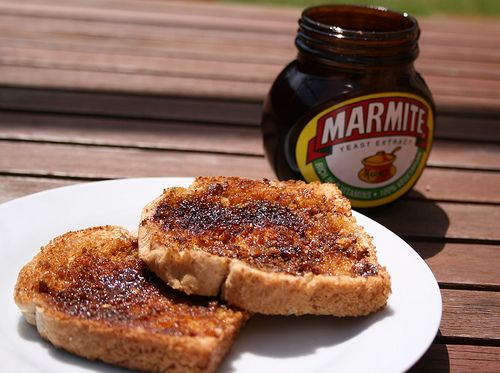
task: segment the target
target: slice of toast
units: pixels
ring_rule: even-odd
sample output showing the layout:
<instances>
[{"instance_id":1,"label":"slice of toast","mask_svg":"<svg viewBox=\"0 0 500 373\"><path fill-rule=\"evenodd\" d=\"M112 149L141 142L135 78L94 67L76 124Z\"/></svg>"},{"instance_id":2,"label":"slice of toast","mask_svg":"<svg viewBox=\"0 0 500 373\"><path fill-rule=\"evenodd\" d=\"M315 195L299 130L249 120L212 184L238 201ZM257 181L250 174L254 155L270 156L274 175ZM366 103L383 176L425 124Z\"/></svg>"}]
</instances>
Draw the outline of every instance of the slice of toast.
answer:
<instances>
[{"instance_id":1,"label":"slice of toast","mask_svg":"<svg viewBox=\"0 0 500 373\"><path fill-rule=\"evenodd\" d=\"M155 273L173 287L187 293L212 296L219 294L229 303L250 311L268 314L326 314L340 316L360 316L378 310L386 304L390 291L390 278L385 268L378 264L372 240L356 222L351 212L350 204L334 184L287 181L252 180L233 177L198 177L189 188L170 188L144 208L139 229L139 254Z\"/></svg>"},{"instance_id":2,"label":"slice of toast","mask_svg":"<svg viewBox=\"0 0 500 373\"><path fill-rule=\"evenodd\" d=\"M123 228L112 226L102 226L67 233L52 240L20 272L15 288L15 301L28 322L36 326L41 336L56 346L75 354L92 360L96 359L127 368L153 372L214 372L229 349L235 336L249 314L225 306L213 299L187 296L167 286L151 272L138 256L136 238Z\"/></svg>"}]
</instances>

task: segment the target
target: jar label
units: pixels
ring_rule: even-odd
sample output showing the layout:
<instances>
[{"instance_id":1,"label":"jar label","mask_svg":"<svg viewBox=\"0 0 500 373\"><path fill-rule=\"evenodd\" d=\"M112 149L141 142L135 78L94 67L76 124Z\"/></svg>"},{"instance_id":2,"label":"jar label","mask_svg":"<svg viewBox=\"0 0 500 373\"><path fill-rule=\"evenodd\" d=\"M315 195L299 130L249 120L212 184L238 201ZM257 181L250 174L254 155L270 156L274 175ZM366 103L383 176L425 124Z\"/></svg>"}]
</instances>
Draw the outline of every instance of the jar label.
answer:
<instances>
[{"instance_id":1,"label":"jar label","mask_svg":"<svg viewBox=\"0 0 500 373\"><path fill-rule=\"evenodd\" d=\"M299 134L295 150L296 161L300 171L306 181L335 182L354 207L369 207L381 205L394 200L409 190L423 171L432 143L434 128L432 108L421 96L399 92L388 92L363 96L345 101L324 110L308 121Z\"/></svg>"}]
</instances>

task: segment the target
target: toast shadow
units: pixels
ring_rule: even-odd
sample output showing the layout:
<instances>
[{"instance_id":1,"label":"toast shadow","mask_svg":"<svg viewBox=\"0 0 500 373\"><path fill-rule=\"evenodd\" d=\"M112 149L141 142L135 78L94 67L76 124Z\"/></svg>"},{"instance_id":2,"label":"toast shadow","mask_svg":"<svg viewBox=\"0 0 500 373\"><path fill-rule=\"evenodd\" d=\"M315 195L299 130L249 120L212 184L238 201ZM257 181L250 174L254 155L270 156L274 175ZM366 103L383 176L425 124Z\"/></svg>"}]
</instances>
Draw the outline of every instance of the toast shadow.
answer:
<instances>
[{"instance_id":1,"label":"toast shadow","mask_svg":"<svg viewBox=\"0 0 500 373\"><path fill-rule=\"evenodd\" d=\"M320 348L331 347L341 344L355 337L368 328L381 320L394 314L390 306L386 306L383 310L365 317L353 318L339 318L328 316L277 316L255 315L247 323L238 337L230 353L220 368L221 373L236 372L238 363L243 354L248 354L280 359L279 358L303 357L314 354Z\"/></svg>"}]
</instances>

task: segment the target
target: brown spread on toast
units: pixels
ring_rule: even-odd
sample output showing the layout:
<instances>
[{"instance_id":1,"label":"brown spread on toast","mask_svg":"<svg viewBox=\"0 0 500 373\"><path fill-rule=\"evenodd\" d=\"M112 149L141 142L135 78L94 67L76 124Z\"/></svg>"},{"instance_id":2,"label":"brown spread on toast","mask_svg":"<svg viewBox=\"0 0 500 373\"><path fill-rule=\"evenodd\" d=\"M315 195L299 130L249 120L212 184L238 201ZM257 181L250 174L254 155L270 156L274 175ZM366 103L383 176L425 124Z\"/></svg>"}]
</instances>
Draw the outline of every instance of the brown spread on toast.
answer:
<instances>
[{"instance_id":1,"label":"brown spread on toast","mask_svg":"<svg viewBox=\"0 0 500 373\"><path fill-rule=\"evenodd\" d=\"M358 243L358 229L352 222L350 206L344 198L338 195L327 195L317 192L316 185L297 181L274 183L267 180L260 181L237 178L198 178L189 189L175 188L166 190L150 219L167 234L168 245L182 251L185 245L197 247L213 255L241 260L261 269L297 275L308 273L337 276L342 275L367 277L377 275L379 270L375 260L365 246Z\"/></svg>"},{"instance_id":2,"label":"brown spread on toast","mask_svg":"<svg viewBox=\"0 0 500 373\"><path fill-rule=\"evenodd\" d=\"M131 245L118 246L106 257L85 250L65 267L58 269L57 280L65 286L53 286L41 279L38 283L39 292L43 295L46 302L53 305L55 309L77 318L99 321L112 325L131 327L140 327L156 333L191 336L216 336L219 325L232 313L215 300L201 297L188 297L181 292L171 289L161 280L156 277L137 256L137 242L133 241Z\"/></svg>"}]
</instances>

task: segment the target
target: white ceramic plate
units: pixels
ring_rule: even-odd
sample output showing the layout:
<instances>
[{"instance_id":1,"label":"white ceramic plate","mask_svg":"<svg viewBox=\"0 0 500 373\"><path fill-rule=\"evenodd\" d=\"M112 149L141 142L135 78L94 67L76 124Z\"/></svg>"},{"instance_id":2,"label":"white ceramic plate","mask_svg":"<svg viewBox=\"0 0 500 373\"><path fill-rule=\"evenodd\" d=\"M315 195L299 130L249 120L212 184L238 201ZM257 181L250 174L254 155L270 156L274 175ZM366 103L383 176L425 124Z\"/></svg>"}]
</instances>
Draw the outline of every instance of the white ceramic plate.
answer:
<instances>
[{"instance_id":1,"label":"white ceramic plate","mask_svg":"<svg viewBox=\"0 0 500 373\"><path fill-rule=\"evenodd\" d=\"M274 317L256 316L247 323L221 368L221 372L391 372L403 372L412 366L424 353L433 341L439 326L441 315L441 296L435 278L425 263L409 245L384 227L356 212L357 221L374 237L380 262L387 267L392 279L393 292L385 309L368 317L340 319L332 317ZM38 252L39 248L55 236L70 230L105 224L121 225L131 229L136 228L142 207L161 193L164 187L190 185L191 178L142 178L89 183L55 189L31 195L0 205L0 362L11 371L64 373L85 372L127 372L102 363L90 362L54 348L39 337L36 329L25 322L13 301L13 288L20 268Z\"/></svg>"}]
</instances>

